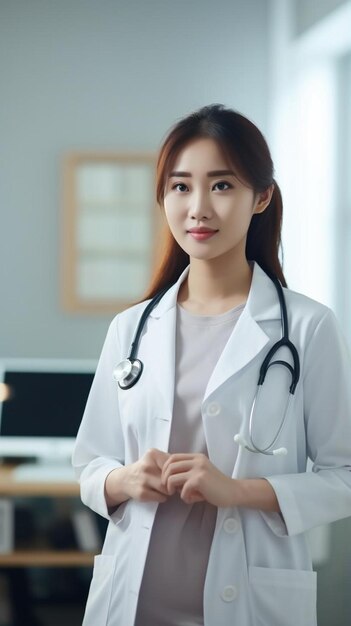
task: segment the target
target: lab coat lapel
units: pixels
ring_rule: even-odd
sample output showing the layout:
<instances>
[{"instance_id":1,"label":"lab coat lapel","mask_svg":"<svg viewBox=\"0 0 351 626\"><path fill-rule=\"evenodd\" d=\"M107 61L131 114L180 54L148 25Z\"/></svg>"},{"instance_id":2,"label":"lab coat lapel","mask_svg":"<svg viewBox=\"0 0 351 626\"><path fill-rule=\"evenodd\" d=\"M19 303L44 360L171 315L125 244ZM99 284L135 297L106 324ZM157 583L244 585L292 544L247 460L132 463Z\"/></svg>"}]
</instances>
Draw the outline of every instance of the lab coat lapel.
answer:
<instances>
[{"instance_id":1,"label":"lab coat lapel","mask_svg":"<svg viewBox=\"0 0 351 626\"><path fill-rule=\"evenodd\" d=\"M268 320L280 318L280 307L276 290L272 282L258 264L254 263L251 287L246 304L232 333L212 373L205 393L204 400L229 378L234 375L249 363L263 348L269 342L269 338L258 322ZM149 367L158 390L163 395L167 411L164 418L170 420L172 415L174 398L175 368L176 317L177 311L176 307L178 290L189 271L189 265L183 272L176 283L169 289L159 303L150 314L153 322L148 338Z\"/></svg>"},{"instance_id":2,"label":"lab coat lapel","mask_svg":"<svg viewBox=\"0 0 351 626\"><path fill-rule=\"evenodd\" d=\"M162 414L162 419L171 420L173 410L175 381L176 337L177 294L181 284L187 275L189 270L189 265L183 272L176 283L168 290L159 303L150 314L150 331L146 336L147 340L146 353L148 356L148 365L155 387L155 394L159 393L163 396L166 411Z\"/></svg>"},{"instance_id":3,"label":"lab coat lapel","mask_svg":"<svg viewBox=\"0 0 351 626\"><path fill-rule=\"evenodd\" d=\"M154 326L149 338L151 351L147 352L152 355L149 360L150 373L153 377L155 397L159 393L163 396L166 411L162 415L162 419L171 420L173 410L175 375L175 344L176 322L176 306L166 311Z\"/></svg>"},{"instance_id":4,"label":"lab coat lapel","mask_svg":"<svg viewBox=\"0 0 351 626\"><path fill-rule=\"evenodd\" d=\"M212 373L205 392L204 400L230 377L235 375L240 370L248 364L261 350L268 343L269 339L267 335L253 319L243 311Z\"/></svg>"},{"instance_id":5,"label":"lab coat lapel","mask_svg":"<svg viewBox=\"0 0 351 626\"><path fill-rule=\"evenodd\" d=\"M258 264L254 263L253 277L250 290L246 304L232 333L212 373L205 392L204 400L229 378L234 375L243 368L259 354L269 341L269 337L263 330L258 321L280 318L280 307L276 290L272 282Z\"/></svg>"}]
</instances>

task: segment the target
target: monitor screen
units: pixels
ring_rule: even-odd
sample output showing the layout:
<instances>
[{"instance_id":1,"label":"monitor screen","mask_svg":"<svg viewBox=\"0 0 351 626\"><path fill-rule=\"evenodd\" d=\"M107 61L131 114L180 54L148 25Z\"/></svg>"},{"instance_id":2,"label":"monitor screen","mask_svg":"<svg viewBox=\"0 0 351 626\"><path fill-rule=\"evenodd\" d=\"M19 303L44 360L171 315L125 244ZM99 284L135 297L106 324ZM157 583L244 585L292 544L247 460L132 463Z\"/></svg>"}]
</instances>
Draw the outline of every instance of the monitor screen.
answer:
<instances>
[{"instance_id":1,"label":"monitor screen","mask_svg":"<svg viewBox=\"0 0 351 626\"><path fill-rule=\"evenodd\" d=\"M71 452L84 410L94 375L96 363L91 361L43 360L32 360L3 363L1 370L0 435L0 456L38 456L55 454L66 450L66 455Z\"/></svg>"}]
</instances>

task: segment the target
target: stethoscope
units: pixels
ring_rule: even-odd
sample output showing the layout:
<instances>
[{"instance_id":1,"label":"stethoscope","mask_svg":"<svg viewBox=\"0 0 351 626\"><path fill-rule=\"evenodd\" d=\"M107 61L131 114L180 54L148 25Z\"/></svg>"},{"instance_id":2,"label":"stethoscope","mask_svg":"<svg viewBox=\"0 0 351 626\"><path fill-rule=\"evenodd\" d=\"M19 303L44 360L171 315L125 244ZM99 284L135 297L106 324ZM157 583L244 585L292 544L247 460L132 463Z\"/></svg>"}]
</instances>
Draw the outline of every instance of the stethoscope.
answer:
<instances>
[{"instance_id":1,"label":"stethoscope","mask_svg":"<svg viewBox=\"0 0 351 626\"><path fill-rule=\"evenodd\" d=\"M287 309L282 287L278 279L273 275L266 272L276 287L279 299L281 315L282 337L270 349L261 365L257 387L250 414L249 423L249 442L240 434L234 435L234 441L247 450L253 453L258 453L266 455L287 455L287 449L283 447L275 449L274 446L286 422L289 409L300 375L300 364L298 352L294 344L290 341L289 336ZM287 368L291 375L291 382L288 399L285 407L284 414L278 429L270 444L261 449L253 440L253 426L255 410L268 370L272 365L281 365ZM153 308L157 305L170 286L167 286L156 295L146 307L141 317L133 340L128 358L121 361L113 371L113 376L122 390L130 389L138 382L143 370L143 363L137 358L137 354L141 335L148 317ZM285 360L272 360L276 352L283 347L287 347L292 356L293 366Z\"/></svg>"}]
</instances>

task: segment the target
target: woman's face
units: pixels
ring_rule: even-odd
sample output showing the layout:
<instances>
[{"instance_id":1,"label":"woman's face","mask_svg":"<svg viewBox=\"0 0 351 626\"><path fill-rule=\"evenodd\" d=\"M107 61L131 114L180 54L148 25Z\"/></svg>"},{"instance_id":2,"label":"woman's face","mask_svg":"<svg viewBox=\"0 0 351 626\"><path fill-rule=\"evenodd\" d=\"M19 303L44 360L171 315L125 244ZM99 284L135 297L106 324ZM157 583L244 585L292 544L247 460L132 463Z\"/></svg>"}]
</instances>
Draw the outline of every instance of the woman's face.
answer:
<instances>
[{"instance_id":1,"label":"woman's face","mask_svg":"<svg viewBox=\"0 0 351 626\"><path fill-rule=\"evenodd\" d=\"M165 214L172 234L180 246L190 257L206 260L213 259L223 255L245 255L246 238L252 215L263 211L269 203L273 190L273 186L261 194L254 194L253 190L241 182L220 151L215 141L208 138L200 138L192 141L180 152L166 183L164 199Z\"/></svg>"}]
</instances>

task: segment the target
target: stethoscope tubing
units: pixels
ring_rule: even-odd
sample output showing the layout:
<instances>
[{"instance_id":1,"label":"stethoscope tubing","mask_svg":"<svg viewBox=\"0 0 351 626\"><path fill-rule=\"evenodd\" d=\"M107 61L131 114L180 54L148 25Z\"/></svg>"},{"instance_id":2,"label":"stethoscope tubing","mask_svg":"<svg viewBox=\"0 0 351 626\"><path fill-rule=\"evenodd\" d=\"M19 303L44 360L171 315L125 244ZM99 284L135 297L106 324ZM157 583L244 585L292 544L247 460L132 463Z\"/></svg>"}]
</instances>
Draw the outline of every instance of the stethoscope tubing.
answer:
<instances>
[{"instance_id":1,"label":"stethoscope tubing","mask_svg":"<svg viewBox=\"0 0 351 626\"><path fill-rule=\"evenodd\" d=\"M285 408L283 418L277 431L272 441L264 448L259 448L255 443L253 437L253 418L256 402L262 388L261 384L257 389L252 406L250 414L249 423L249 431L250 443L253 449L248 451L255 452L265 454L269 453L270 454L284 427L286 421L290 406L293 394L290 391L288 398Z\"/></svg>"},{"instance_id":2,"label":"stethoscope tubing","mask_svg":"<svg viewBox=\"0 0 351 626\"><path fill-rule=\"evenodd\" d=\"M150 313L160 301L165 293L169 290L170 286L167 286L156 295L149 303L146 307L140 319L133 341L132 341L130 353L128 357L129 360L132 361L136 358L140 340L146 321Z\"/></svg>"},{"instance_id":3,"label":"stethoscope tubing","mask_svg":"<svg viewBox=\"0 0 351 626\"><path fill-rule=\"evenodd\" d=\"M253 453L258 453L266 455L279 455L288 453L285 448L273 449L285 425L292 398L295 392L300 376L300 362L298 352L295 346L289 339L289 331L287 309L282 286L276 276L266 271L266 273L275 286L279 298L281 317L282 337L269 350L260 367L258 383L249 418L249 443L239 434L235 435L234 439L240 446ZM288 398L282 419L278 429L270 444L262 449L255 443L253 437L253 424L256 405L269 368L274 365L281 365L287 368L291 375L291 381ZM137 327L131 346L129 357L118 364L113 374L121 390L127 390L134 386L139 379L143 371L143 364L137 357L140 340L145 324L150 313L171 286L167 286L160 291L148 304L143 312ZM292 354L293 364L280 360L271 361L277 351L285 346Z\"/></svg>"}]
</instances>

